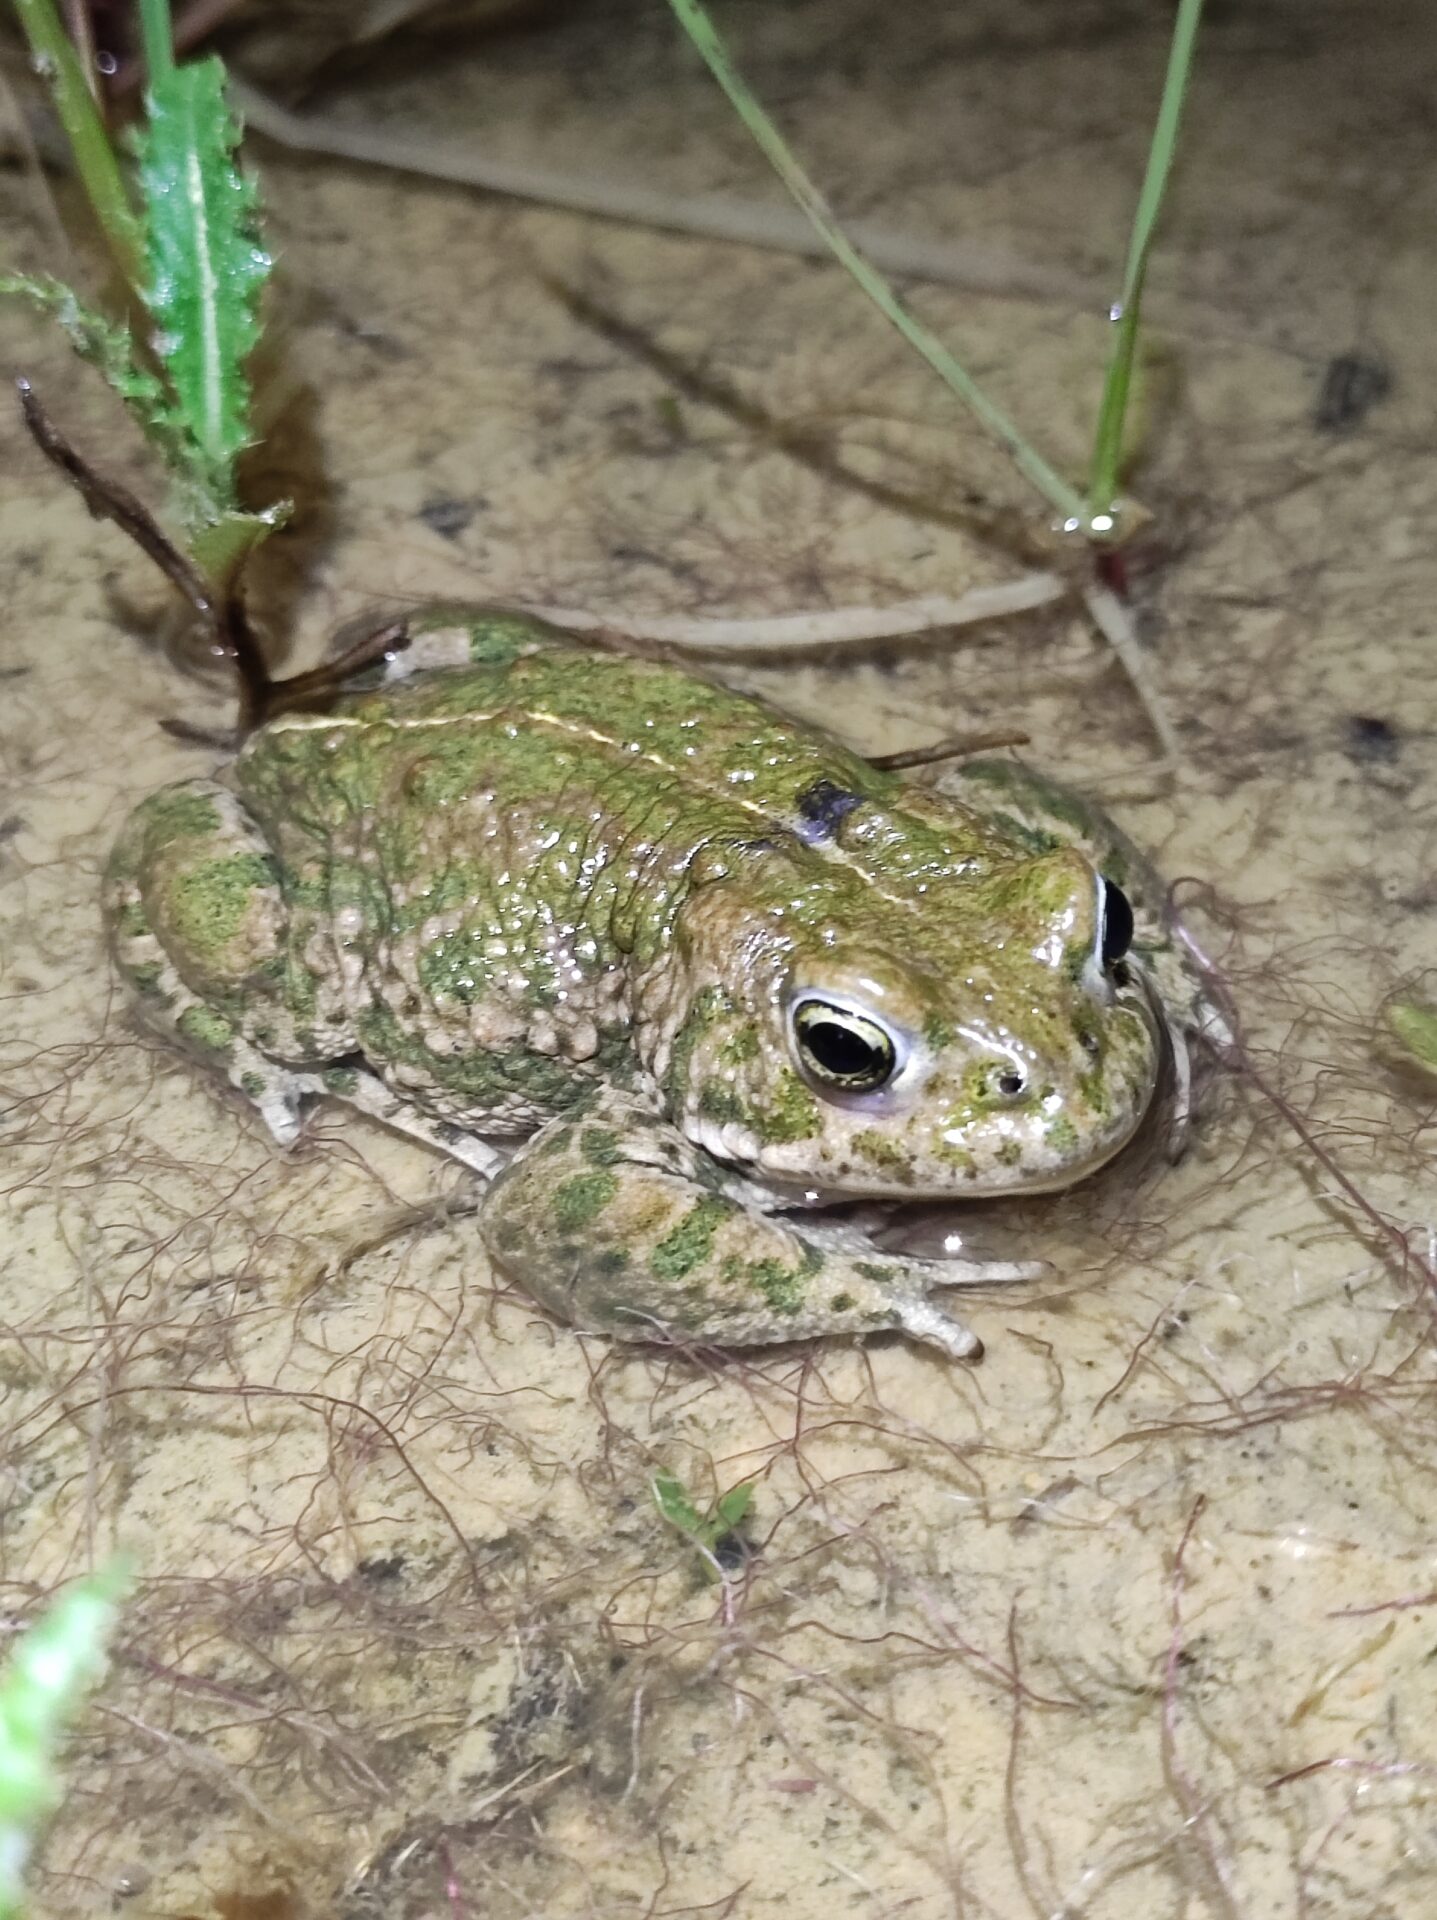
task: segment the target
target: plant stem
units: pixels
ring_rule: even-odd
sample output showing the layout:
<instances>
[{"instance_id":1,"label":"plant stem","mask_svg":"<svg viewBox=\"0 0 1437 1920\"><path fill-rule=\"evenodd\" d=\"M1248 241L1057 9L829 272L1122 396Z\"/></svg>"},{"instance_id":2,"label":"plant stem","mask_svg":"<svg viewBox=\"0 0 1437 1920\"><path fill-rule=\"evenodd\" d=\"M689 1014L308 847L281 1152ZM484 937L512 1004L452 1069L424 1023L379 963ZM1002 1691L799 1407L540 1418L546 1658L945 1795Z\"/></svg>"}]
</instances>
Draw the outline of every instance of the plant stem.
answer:
<instances>
[{"instance_id":1,"label":"plant stem","mask_svg":"<svg viewBox=\"0 0 1437 1920\"><path fill-rule=\"evenodd\" d=\"M70 144L86 196L118 266L128 285L137 292L144 279L143 254L139 229L116 159L88 86L83 67L63 27L52 0L15 0L16 11L27 39L36 68L50 83L58 116Z\"/></svg>"},{"instance_id":2,"label":"plant stem","mask_svg":"<svg viewBox=\"0 0 1437 1920\"><path fill-rule=\"evenodd\" d=\"M1118 330L1104 383L1084 517L1090 531L1101 536L1113 528L1123 450L1123 436L1139 327L1139 315L1149 251L1166 190L1187 86L1203 0L1179 0L1164 86L1129 244L1121 296L1111 315Z\"/></svg>"},{"instance_id":3,"label":"plant stem","mask_svg":"<svg viewBox=\"0 0 1437 1920\"><path fill-rule=\"evenodd\" d=\"M169 0L140 0L141 30L148 85L152 87L166 77L174 68L174 57Z\"/></svg>"},{"instance_id":4,"label":"plant stem","mask_svg":"<svg viewBox=\"0 0 1437 1920\"><path fill-rule=\"evenodd\" d=\"M669 0L677 18L775 171L829 248L870 299L1012 457L1019 470L1068 523L1086 525L1084 501L1027 442L1007 415L988 397L944 345L904 305L894 288L848 239L828 205L733 66L700 0Z\"/></svg>"}]
</instances>

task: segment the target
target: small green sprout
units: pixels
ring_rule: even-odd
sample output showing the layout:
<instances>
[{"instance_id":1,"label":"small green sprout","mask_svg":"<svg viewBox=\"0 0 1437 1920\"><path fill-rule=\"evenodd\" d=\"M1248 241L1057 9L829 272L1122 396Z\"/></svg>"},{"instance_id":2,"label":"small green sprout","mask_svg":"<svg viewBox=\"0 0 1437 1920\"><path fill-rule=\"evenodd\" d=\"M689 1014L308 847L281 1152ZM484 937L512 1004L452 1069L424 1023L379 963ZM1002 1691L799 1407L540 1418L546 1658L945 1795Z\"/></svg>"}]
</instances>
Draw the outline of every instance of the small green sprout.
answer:
<instances>
[{"instance_id":1,"label":"small green sprout","mask_svg":"<svg viewBox=\"0 0 1437 1920\"><path fill-rule=\"evenodd\" d=\"M76 1709L83 1690L100 1678L120 1600L131 1579L126 1564L118 1561L69 1587L19 1639L0 1673L0 1920L18 1920L24 1909L22 1878L37 1828L62 1797L54 1767L54 1752L63 1728Z\"/></svg>"},{"instance_id":2,"label":"small green sprout","mask_svg":"<svg viewBox=\"0 0 1437 1920\"><path fill-rule=\"evenodd\" d=\"M654 1474L651 1484L655 1504L663 1519L692 1543L699 1553L704 1578L711 1582L721 1577L722 1571L717 1555L719 1544L736 1533L749 1513L754 1493L752 1482L738 1484L717 1497L705 1513L700 1513L684 1483L675 1475L661 1471Z\"/></svg>"},{"instance_id":3,"label":"small green sprout","mask_svg":"<svg viewBox=\"0 0 1437 1920\"><path fill-rule=\"evenodd\" d=\"M1412 998L1390 1000L1384 1010L1385 1022L1405 1061L1416 1065L1429 1073L1437 1074L1437 1008Z\"/></svg>"}]
</instances>

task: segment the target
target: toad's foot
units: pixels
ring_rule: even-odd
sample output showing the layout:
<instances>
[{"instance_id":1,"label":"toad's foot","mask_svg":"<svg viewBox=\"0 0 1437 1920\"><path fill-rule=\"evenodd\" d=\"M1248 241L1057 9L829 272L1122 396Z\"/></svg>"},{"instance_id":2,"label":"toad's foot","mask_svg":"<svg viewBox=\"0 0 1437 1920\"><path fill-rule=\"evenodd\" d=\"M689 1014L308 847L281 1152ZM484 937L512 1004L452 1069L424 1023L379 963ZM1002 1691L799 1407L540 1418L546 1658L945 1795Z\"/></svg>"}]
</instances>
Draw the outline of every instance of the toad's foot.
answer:
<instances>
[{"instance_id":1,"label":"toad's foot","mask_svg":"<svg viewBox=\"0 0 1437 1920\"><path fill-rule=\"evenodd\" d=\"M961 1359L977 1359L983 1349L975 1336L928 1297L931 1291L969 1277L951 1264L883 1256L853 1231L766 1215L736 1197L744 1185L631 1095L607 1088L577 1114L553 1121L521 1148L487 1193L480 1214L481 1233L490 1255L548 1309L570 1324L632 1340L663 1338L728 1347L776 1343L829 1334L899 1330Z\"/></svg>"}]
</instances>

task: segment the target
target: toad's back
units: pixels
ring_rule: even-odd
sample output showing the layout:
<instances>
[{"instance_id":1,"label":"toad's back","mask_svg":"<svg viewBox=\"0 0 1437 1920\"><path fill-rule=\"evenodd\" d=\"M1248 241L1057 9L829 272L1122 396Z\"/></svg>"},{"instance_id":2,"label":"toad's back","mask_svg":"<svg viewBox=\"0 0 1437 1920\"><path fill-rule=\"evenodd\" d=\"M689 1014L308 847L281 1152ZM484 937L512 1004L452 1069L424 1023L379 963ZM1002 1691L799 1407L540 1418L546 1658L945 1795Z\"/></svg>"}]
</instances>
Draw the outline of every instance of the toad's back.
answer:
<instances>
[{"instance_id":1,"label":"toad's back","mask_svg":"<svg viewBox=\"0 0 1437 1920\"><path fill-rule=\"evenodd\" d=\"M632 977L662 957L700 859L759 844L785 850L808 899L829 894L861 918L865 892L914 895L923 875L968 866L995 837L957 808L939 808L840 747L751 701L659 664L547 645L500 664L462 667L354 700L337 717L282 719L257 734L237 761L235 785L276 860L288 911L288 980L305 1047L326 1058L356 1047L457 1118L527 1129L597 1075L620 1078L631 1065ZM868 834L858 845L840 829L862 807Z\"/></svg>"}]
</instances>

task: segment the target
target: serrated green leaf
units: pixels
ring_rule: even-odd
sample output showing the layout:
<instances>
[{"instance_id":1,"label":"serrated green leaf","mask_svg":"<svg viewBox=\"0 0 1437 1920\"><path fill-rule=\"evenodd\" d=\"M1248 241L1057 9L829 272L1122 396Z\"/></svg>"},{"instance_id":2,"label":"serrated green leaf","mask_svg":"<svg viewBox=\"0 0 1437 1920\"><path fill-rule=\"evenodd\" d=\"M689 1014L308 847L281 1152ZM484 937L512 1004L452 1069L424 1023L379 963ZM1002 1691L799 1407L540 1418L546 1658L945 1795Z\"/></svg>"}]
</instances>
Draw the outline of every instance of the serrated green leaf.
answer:
<instances>
[{"instance_id":1,"label":"serrated green leaf","mask_svg":"<svg viewBox=\"0 0 1437 1920\"><path fill-rule=\"evenodd\" d=\"M131 330L86 306L70 288L50 276L0 276L0 294L24 298L56 318L78 354L100 371L134 415L146 437L158 443L163 454L173 464L180 463L179 434L172 404L162 382L139 360Z\"/></svg>"},{"instance_id":2,"label":"serrated green leaf","mask_svg":"<svg viewBox=\"0 0 1437 1920\"><path fill-rule=\"evenodd\" d=\"M273 262L260 240L256 191L235 163L241 130L225 98L223 66L213 58L175 68L158 78L147 93L148 120L138 139L138 177L143 201L148 278L145 299L156 328L153 344L173 387L183 428L192 448L190 518L216 522L238 506L235 481L236 458L253 439L246 361L259 336L259 299Z\"/></svg>"}]
</instances>

